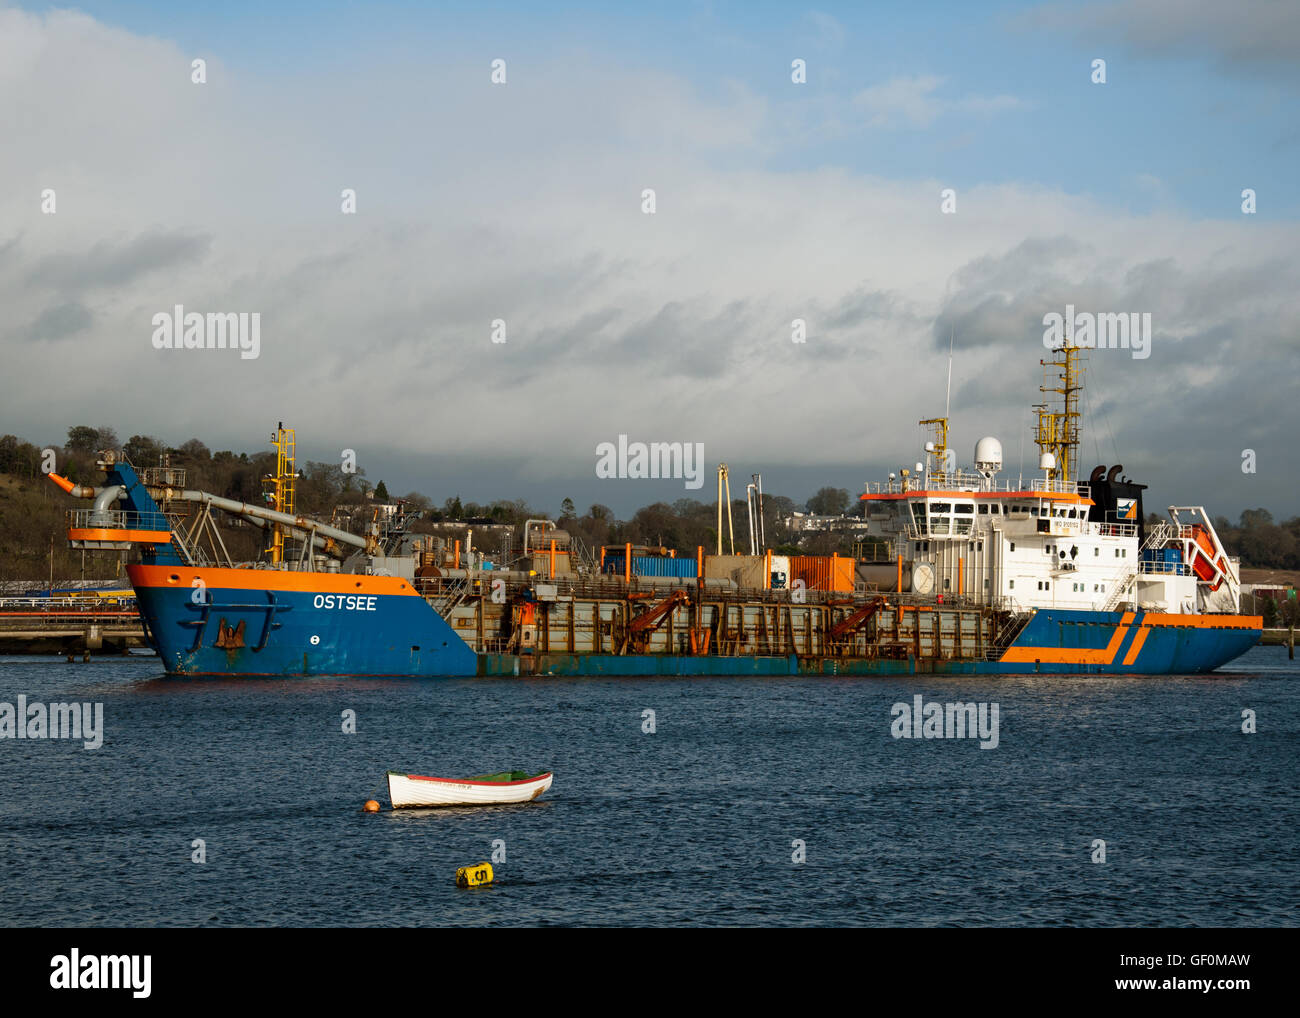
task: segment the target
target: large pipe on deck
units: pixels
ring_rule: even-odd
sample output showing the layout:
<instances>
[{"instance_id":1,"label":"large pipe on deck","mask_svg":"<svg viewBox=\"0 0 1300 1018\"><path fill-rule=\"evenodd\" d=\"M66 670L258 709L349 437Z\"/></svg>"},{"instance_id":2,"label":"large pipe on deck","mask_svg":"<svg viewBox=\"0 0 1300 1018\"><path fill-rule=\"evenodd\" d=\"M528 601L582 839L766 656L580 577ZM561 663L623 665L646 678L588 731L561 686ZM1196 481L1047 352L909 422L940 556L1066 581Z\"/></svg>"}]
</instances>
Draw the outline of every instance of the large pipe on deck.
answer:
<instances>
[{"instance_id":1,"label":"large pipe on deck","mask_svg":"<svg viewBox=\"0 0 1300 1018\"><path fill-rule=\"evenodd\" d=\"M48 476L50 480L68 494L78 498L90 499L98 496L104 489L97 487L78 485L56 473L50 473Z\"/></svg>"},{"instance_id":2,"label":"large pipe on deck","mask_svg":"<svg viewBox=\"0 0 1300 1018\"><path fill-rule=\"evenodd\" d=\"M314 548L340 559L345 557L344 550L333 539L314 534L311 539ZM253 517L247 517L246 522L261 529L267 529L273 525L272 521ZM291 526L288 528L297 531L297 527ZM301 536L306 537L308 532L304 531Z\"/></svg>"},{"instance_id":3,"label":"large pipe on deck","mask_svg":"<svg viewBox=\"0 0 1300 1018\"><path fill-rule=\"evenodd\" d=\"M76 498L95 499L89 521L91 526L102 525L110 520L105 514L111 510L111 506L124 494L126 489L120 485L113 485L98 487L78 485L56 473L49 473L49 479L66 493Z\"/></svg>"},{"instance_id":4,"label":"large pipe on deck","mask_svg":"<svg viewBox=\"0 0 1300 1018\"><path fill-rule=\"evenodd\" d=\"M265 520L287 526L305 534L314 531L319 536L366 551L371 554L377 553L377 542L372 535L360 536L300 516L296 516L195 490L160 489L159 493L164 500L182 500L210 506L244 518Z\"/></svg>"},{"instance_id":5,"label":"large pipe on deck","mask_svg":"<svg viewBox=\"0 0 1300 1018\"><path fill-rule=\"evenodd\" d=\"M373 535L361 536L313 521L305 517L292 515L195 490L179 490L168 488L148 488L149 494L157 501L186 501L219 509L245 519L267 521L283 525L303 534L308 534L314 531L318 538L328 539L321 547L337 557L343 557L339 544L346 544L374 555L378 550L378 542ZM118 484L97 488L75 484L59 475L52 473L48 476L59 488L76 498L95 498L94 513L101 513L107 510L108 505L121 497L126 489Z\"/></svg>"},{"instance_id":6,"label":"large pipe on deck","mask_svg":"<svg viewBox=\"0 0 1300 1018\"><path fill-rule=\"evenodd\" d=\"M91 526L98 526L112 523L112 517L108 515L112 505L124 494L126 489L119 485L105 486L96 496L89 521Z\"/></svg>"}]
</instances>

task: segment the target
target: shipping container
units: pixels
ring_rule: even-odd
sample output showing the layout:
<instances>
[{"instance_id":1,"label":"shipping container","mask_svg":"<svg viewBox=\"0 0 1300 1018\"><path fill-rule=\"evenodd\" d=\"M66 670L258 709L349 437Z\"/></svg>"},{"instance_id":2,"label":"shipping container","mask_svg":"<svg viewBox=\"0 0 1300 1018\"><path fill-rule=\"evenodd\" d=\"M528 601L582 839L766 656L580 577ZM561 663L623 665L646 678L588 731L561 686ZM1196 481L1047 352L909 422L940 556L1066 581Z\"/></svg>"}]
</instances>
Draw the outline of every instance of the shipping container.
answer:
<instances>
[{"instance_id":1,"label":"shipping container","mask_svg":"<svg viewBox=\"0 0 1300 1018\"><path fill-rule=\"evenodd\" d=\"M720 578L731 579L737 571L762 561L762 557L742 555L706 555L704 562L705 574L706 578Z\"/></svg>"},{"instance_id":2,"label":"shipping container","mask_svg":"<svg viewBox=\"0 0 1300 1018\"><path fill-rule=\"evenodd\" d=\"M770 585L771 589L788 589L790 585L790 557L773 555L771 561L770 572L771 570Z\"/></svg>"},{"instance_id":3,"label":"shipping container","mask_svg":"<svg viewBox=\"0 0 1300 1018\"><path fill-rule=\"evenodd\" d=\"M743 555L727 555L721 556L711 555L705 557L705 577L730 580L740 588L761 590L768 588L770 581L766 555L757 556Z\"/></svg>"},{"instance_id":4,"label":"shipping container","mask_svg":"<svg viewBox=\"0 0 1300 1018\"><path fill-rule=\"evenodd\" d=\"M677 557L641 557L633 556L632 561L632 574L638 576L690 578L697 578L697 561L693 558Z\"/></svg>"},{"instance_id":5,"label":"shipping container","mask_svg":"<svg viewBox=\"0 0 1300 1018\"><path fill-rule=\"evenodd\" d=\"M854 589L855 575L855 559L848 557L792 556L790 560L790 581L792 585L797 580L802 580L807 590L850 592Z\"/></svg>"}]
</instances>

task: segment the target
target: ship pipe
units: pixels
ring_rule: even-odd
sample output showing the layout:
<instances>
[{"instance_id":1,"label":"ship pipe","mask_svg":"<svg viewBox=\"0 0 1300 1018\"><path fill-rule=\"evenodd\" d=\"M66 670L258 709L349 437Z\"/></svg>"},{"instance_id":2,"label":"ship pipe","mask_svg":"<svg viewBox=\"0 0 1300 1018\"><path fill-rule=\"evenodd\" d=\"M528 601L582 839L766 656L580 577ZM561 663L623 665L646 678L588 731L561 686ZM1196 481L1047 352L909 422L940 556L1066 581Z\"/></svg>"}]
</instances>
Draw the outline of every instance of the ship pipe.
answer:
<instances>
[{"instance_id":1,"label":"ship pipe","mask_svg":"<svg viewBox=\"0 0 1300 1018\"><path fill-rule=\"evenodd\" d=\"M111 525L113 521L109 513L110 508L125 492L125 487L120 485L110 485L98 490L89 519L89 525L94 526Z\"/></svg>"},{"instance_id":2,"label":"ship pipe","mask_svg":"<svg viewBox=\"0 0 1300 1018\"><path fill-rule=\"evenodd\" d=\"M335 542L361 549L372 555L378 553L377 543L373 537L362 537L300 516L296 516L195 490L178 491L166 488L162 493L164 500L182 500L210 506L247 519L259 519L288 526L304 534L315 531L318 537L329 538Z\"/></svg>"},{"instance_id":3,"label":"ship pipe","mask_svg":"<svg viewBox=\"0 0 1300 1018\"><path fill-rule=\"evenodd\" d=\"M90 499L98 496L105 489L89 486L78 485L56 473L50 473L48 476L51 481L68 494L76 498Z\"/></svg>"},{"instance_id":4,"label":"ship pipe","mask_svg":"<svg viewBox=\"0 0 1300 1018\"><path fill-rule=\"evenodd\" d=\"M333 539L315 534L311 539L314 548L341 560L346 557L345 550ZM247 523L262 529L267 529L272 525L272 521L253 517L245 517ZM296 526L290 524L290 529L299 530ZM307 531L302 531L303 536L306 536Z\"/></svg>"}]
</instances>

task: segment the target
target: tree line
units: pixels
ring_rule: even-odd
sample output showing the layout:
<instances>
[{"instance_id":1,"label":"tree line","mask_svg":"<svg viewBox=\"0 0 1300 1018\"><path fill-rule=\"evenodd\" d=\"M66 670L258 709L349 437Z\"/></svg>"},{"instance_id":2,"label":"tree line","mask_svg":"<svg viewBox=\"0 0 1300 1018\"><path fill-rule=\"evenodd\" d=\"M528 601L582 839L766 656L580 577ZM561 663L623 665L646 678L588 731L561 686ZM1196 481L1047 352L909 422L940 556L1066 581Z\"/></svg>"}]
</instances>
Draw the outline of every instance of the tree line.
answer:
<instances>
[{"instance_id":1,"label":"tree line","mask_svg":"<svg viewBox=\"0 0 1300 1018\"><path fill-rule=\"evenodd\" d=\"M103 479L94 462L100 449L121 449L138 469L162 462L187 471L187 486L243 502L264 503L263 478L275 472L275 452L212 451L196 437L174 447L152 436L132 435L123 443L111 427L70 427L63 445L43 448L12 435L0 436L0 576L38 577L47 571L53 537L56 572L72 578L80 571L80 556L63 541L64 510L75 506L42 476L46 448L54 448L56 471L76 483L94 485ZM420 510L423 519L410 527L414 532L431 531L434 524L522 526L527 519L551 519L594 551L602 545L648 545L693 555L697 545L714 552L718 545L717 504L686 498L646 505L623 521L607 506L596 502L580 513L571 499L564 499L555 514L520 499L500 499L481 504L452 495L439 502L415 490L394 498L382 480L372 487L361 468L350 472L338 463L307 461L300 468L296 483L295 511L327 521L340 509L400 499L408 510ZM791 533L778 522L798 510L825 516L860 514L859 504L845 488L823 487L803 503L781 494L764 495L763 522L767 546L779 554L853 554L855 537L847 532ZM1300 570L1300 516L1277 524L1266 509L1245 510L1235 525L1221 516L1213 522L1230 553L1240 558L1244 567ZM736 552L749 553L747 503L737 498L730 507ZM232 536L231 553L255 559L263 535L245 530ZM368 512L346 518L357 531L370 521ZM723 551L730 551L731 539L724 511L722 531Z\"/></svg>"}]
</instances>

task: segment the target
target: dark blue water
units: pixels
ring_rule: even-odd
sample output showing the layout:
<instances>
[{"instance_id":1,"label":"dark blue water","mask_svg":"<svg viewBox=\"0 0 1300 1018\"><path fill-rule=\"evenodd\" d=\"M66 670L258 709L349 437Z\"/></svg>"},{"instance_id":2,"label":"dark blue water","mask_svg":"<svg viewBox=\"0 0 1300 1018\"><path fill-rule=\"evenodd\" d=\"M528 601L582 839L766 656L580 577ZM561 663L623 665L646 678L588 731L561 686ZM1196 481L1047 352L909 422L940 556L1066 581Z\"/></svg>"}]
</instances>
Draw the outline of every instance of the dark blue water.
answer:
<instances>
[{"instance_id":1,"label":"dark blue water","mask_svg":"<svg viewBox=\"0 0 1300 1018\"><path fill-rule=\"evenodd\" d=\"M99 701L105 710L105 745L94 752L66 742L0 740L0 925L395 925L628 924L1295 925L1300 877L1297 769L1300 746L1300 669L1278 648L1258 648L1212 678L712 679L194 682L164 679L149 657L72 664L27 658L0 660L0 700ZM383 790L386 768L449 776L543 766L557 774L546 798L524 807L391 813ZM928 699L998 702L1001 744L984 751L973 741L892 739L889 708L919 692ZM455 868L490 858L495 838L507 844L493 887L461 891L452 883ZM1244 708L1257 712L1258 734L1240 732ZM357 711L357 734L341 733L341 711ZM190 861L195 838L206 841L207 863ZM370 796L385 802L379 816L358 811ZM656 733L641 732L645 708L656 711ZM1106 863L1091 862L1091 843L1107 843ZM806 863L792 863L793 839L806 843Z\"/></svg>"}]
</instances>

